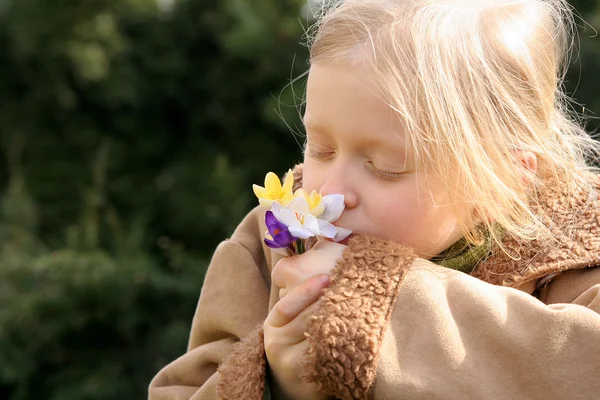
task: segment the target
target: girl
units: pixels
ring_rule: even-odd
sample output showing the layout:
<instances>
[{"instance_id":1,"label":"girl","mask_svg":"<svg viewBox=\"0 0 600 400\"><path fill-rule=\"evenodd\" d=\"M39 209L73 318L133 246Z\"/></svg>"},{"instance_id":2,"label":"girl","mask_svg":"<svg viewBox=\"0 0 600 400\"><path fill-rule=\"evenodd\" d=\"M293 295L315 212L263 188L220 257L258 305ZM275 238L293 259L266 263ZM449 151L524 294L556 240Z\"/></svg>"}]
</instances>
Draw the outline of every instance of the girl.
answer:
<instances>
[{"instance_id":1,"label":"girl","mask_svg":"<svg viewBox=\"0 0 600 400\"><path fill-rule=\"evenodd\" d=\"M314 31L304 119L307 135L304 165L295 169L296 187L345 195L346 210L336 223L356 233L345 243L322 241L304 254L279 260L262 243L264 210L255 209L216 251L202 290L187 353L163 369L150 384L150 399L333 399L597 399L600 392L600 267L600 181L585 160L599 148L569 116L567 100L561 90L573 24L568 4L562 0L343 0L327 6Z\"/></svg>"}]
</instances>

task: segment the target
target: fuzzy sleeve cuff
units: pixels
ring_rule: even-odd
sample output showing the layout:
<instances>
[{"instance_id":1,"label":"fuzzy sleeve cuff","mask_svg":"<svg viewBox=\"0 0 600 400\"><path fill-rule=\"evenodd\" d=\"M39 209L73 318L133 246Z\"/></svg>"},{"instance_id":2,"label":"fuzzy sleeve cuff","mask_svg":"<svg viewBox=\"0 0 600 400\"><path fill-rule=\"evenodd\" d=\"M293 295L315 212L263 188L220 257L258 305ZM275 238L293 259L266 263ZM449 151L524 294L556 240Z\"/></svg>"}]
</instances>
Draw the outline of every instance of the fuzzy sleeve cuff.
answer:
<instances>
[{"instance_id":1,"label":"fuzzy sleeve cuff","mask_svg":"<svg viewBox=\"0 0 600 400\"><path fill-rule=\"evenodd\" d=\"M217 388L217 394L220 399L229 400L263 400L270 397L270 392L267 384L266 369L266 358L264 350L264 336L262 326L258 326L249 336L244 338L234 346L230 354L219 367L220 378Z\"/></svg>"},{"instance_id":2,"label":"fuzzy sleeve cuff","mask_svg":"<svg viewBox=\"0 0 600 400\"><path fill-rule=\"evenodd\" d=\"M321 391L340 399L368 399L376 374L379 348L404 276L416 258L412 250L393 241L363 236L357 236L351 239L342 259L330 275L330 285L321 299L322 303L318 313L312 319L307 335L311 345L304 363L304 380L318 383Z\"/></svg>"}]
</instances>

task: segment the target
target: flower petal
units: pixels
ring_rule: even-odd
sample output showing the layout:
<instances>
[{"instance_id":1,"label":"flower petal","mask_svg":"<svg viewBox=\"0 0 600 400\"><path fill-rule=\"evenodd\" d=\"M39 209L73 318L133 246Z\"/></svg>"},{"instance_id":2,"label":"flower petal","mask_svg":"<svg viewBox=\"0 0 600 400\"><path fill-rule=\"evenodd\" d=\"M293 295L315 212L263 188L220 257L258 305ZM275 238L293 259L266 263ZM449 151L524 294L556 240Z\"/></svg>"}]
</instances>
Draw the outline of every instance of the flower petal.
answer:
<instances>
[{"instance_id":1,"label":"flower petal","mask_svg":"<svg viewBox=\"0 0 600 400\"><path fill-rule=\"evenodd\" d=\"M337 230L335 226L328 222L320 219L318 220L320 235L321 236L328 238L333 238L337 235Z\"/></svg>"},{"instance_id":2,"label":"flower petal","mask_svg":"<svg viewBox=\"0 0 600 400\"><path fill-rule=\"evenodd\" d=\"M284 206L288 205L294 198L293 194L291 192L283 195L279 200Z\"/></svg>"},{"instance_id":3,"label":"flower petal","mask_svg":"<svg viewBox=\"0 0 600 400\"><path fill-rule=\"evenodd\" d=\"M293 169L289 169L285 177L283 185L283 191L285 194L290 193L291 195L292 191L294 182L294 174L292 170Z\"/></svg>"},{"instance_id":4,"label":"flower petal","mask_svg":"<svg viewBox=\"0 0 600 400\"><path fill-rule=\"evenodd\" d=\"M276 225L281 224L280 222L275 216L272 211L268 210L270 211L266 211L265 216L265 223L267 227L273 226Z\"/></svg>"},{"instance_id":5,"label":"flower petal","mask_svg":"<svg viewBox=\"0 0 600 400\"><path fill-rule=\"evenodd\" d=\"M313 189L309 196L308 197L310 206L312 208L318 205L321 201L323 196L315 190Z\"/></svg>"},{"instance_id":6,"label":"flower petal","mask_svg":"<svg viewBox=\"0 0 600 400\"><path fill-rule=\"evenodd\" d=\"M268 172L265 178L265 188L267 192L272 192L276 191L277 192L281 190L282 186L281 187L281 182L279 178L275 173L271 172Z\"/></svg>"},{"instance_id":7,"label":"flower petal","mask_svg":"<svg viewBox=\"0 0 600 400\"><path fill-rule=\"evenodd\" d=\"M306 199L302 197L295 197L290 203L286 205L286 209L287 209L294 212L299 212L305 214L310 214L310 209L308 203Z\"/></svg>"},{"instance_id":8,"label":"flower petal","mask_svg":"<svg viewBox=\"0 0 600 400\"><path fill-rule=\"evenodd\" d=\"M297 240L296 236L295 238L287 229L281 231L273 237L273 241L282 246L289 246L289 245Z\"/></svg>"},{"instance_id":9,"label":"flower petal","mask_svg":"<svg viewBox=\"0 0 600 400\"><path fill-rule=\"evenodd\" d=\"M294 197L304 198L308 200L308 193L302 188L298 188L294 193Z\"/></svg>"},{"instance_id":10,"label":"flower petal","mask_svg":"<svg viewBox=\"0 0 600 400\"><path fill-rule=\"evenodd\" d=\"M289 228L290 233L295 237L301 239L306 239L310 237L315 236L315 234L307 229L303 228L305 227L299 227L295 226Z\"/></svg>"},{"instance_id":11,"label":"flower petal","mask_svg":"<svg viewBox=\"0 0 600 400\"><path fill-rule=\"evenodd\" d=\"M337 227L337 233L333 239L335 242L339 242L345 239L351 234L352 234L352 231L348 229Z\"/></svg>"},{"instance_id":12,"label":"flower petal","mask_svg":"<svg viewBox=\"0 0 600 400\"><path fill-rule=\"evenodd\" d=\"M289 228L294 227L301 228L302 226L301 222L297 218L294 212L286 208L282 207L280 203L273 201L272 210L275 216L278 220L284 224Z\"/></svg>"},{"instance_id":13,"label":"flower petal","mask_svg":"<svg viewBox=\"0 0 600 400\"><path fill-rule=\"evenodd\" d=\"M345 206L344 201L344 195L338 194L332 194L323 197L322 201L325 207L325 209L320 218L328 222L335 222L341 215L344 210Z\"/></svg>"},{"instance_id":14,"label":"flower petal","mask_svg":"<svg viewBox=\"0 0 600 400\"><path fill-rule=\"evenodd\" d=\"M272 208L271 210L276 218L280 221L281 221L278 216L278 215L283 207L281 203L278 201L273 201L272 204Z\"/></svg>"},{"instance_id":15,"label":"flower petal","mask_svg":"<svg viewBox=\"0 0 600 400\"><path fill-rule=\"evenodd\" d=\"M274 249L280 248L282 247L286 247L279 244L273 240L267 239L269 238L264 238L264 242L269 248Z\"/></svg>"},{"instance_id":16,"label":"flower petal","mask_svg":"<svg viewBox=\"0 0 600 400\"><path fill-rule=\"evenodd\" d=\"M324 202L320 202L313 208L312 208L310 212L313 216L318 217L320 218L324 211L325 211L325 207L323 203Z\"/></svg>"},{"instance_id":17,"label":"flower petal","mask_svg":"<svg viewBox=\"0 0 600 400\"><path fill-rule=\"evenodd\" d=\"M304 217L304 225L303 223L304 228L308 230L314 234L314 235L321 236L319 220L317 218L310 214L305 214Z\"/></svg>"},{"instance_id":18,"label":"flower petal","mask_svg":"<svg viewBox=\"0 0 600 400\"><path fill-rule=\"evenodd\" d=\"M252 185L252 186L254 194L255 194L257 198L261 198L265 197L265 188L255 184Z\"/></svg>"},{"instance_id":19,"label":"flower petal","mask_svg":"<svg viewBox=\"0 0 600 400\"><path fill-rule=\"evenodd\" d=\"M271 205L271 210L273 213L276 219L281 222L288 226L290 225L283 220L282 211L284 209L281 203L277 201L273 201Z\"/></svg>"}]
</instances>

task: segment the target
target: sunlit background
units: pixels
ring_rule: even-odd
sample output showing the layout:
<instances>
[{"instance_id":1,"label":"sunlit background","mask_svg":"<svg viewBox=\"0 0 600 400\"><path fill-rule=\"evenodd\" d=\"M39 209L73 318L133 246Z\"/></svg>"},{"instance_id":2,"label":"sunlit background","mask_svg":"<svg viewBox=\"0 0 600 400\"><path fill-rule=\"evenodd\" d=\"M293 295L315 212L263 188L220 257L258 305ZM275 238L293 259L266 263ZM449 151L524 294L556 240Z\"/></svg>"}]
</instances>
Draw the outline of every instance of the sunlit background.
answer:
<instances>
[{"instance_id":1,"label":"sunlit background","mask_svg":"<svg viewBox=\"0 0 600 400\"><path fill-rule=\"evenodd\" d=\"M160 368L185 351L190 324L210 256L217 243L228 235L255 202L250 184L260 183L266 171L283 172L301 159L302 129L300 119L303 84L302 74L308 67L303 32L310 23L312 6L301 0L0 0L0 175L3 184L0 197L0 400L144 399L149 381ZM573 107L590 118L589 129L596 130L595 112L600 112L600 45L594 29L579 20L581 52L574 55L567 84L578 103ZM586 23L600 28L598 1L573 1Z\"/></svg>"}]
</instances>

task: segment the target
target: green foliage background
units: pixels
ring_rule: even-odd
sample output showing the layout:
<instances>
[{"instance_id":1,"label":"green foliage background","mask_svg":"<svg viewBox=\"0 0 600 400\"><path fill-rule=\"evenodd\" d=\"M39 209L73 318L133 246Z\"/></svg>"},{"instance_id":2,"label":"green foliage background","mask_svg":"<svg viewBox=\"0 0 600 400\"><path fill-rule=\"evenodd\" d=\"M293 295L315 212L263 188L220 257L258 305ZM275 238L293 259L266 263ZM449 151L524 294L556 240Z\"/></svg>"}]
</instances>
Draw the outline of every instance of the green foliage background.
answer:
<instances>
[{"instance_id":1,"label":"green foliage background","mask_svg":"<svg viewBox=\"0 0 600 400\"><path fill-rule=\"evenodd\" d=\"M249 185L260 182L268 169L282 173L300 159L298 110L303 83L288 84L307 69L307 49L301 44L303 29L308 24L305 0L177 0L173 2L149 0L0 0L0 177L3 183L0 207L0 398L13 400L36 399L64 400L145 398L150 379L161 367L185 351L189 327L208 260L217 243L229 234L254 203ZM592 118L600 108L598 73L600 46L591 28L580 30L581 53L570 69L568 87ZM600 27L597 1L573 1L588 23ZM594 130L597 124L593 118L588 127Z\"/></svg>"}]
</instances>

